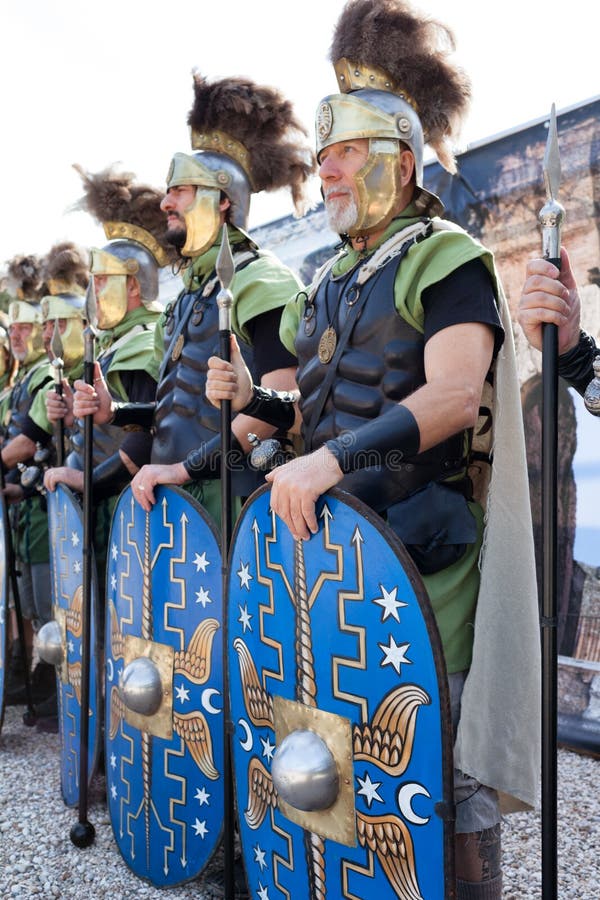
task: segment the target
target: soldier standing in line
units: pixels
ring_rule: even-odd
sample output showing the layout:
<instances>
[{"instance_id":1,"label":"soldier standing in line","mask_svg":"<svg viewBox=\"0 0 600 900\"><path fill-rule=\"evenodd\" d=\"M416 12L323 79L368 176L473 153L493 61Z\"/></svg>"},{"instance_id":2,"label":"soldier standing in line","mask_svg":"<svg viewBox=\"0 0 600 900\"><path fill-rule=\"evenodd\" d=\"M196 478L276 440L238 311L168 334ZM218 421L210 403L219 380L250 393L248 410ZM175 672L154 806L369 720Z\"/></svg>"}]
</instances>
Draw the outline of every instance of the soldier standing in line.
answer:
<instances>
[{"instance_id":1,"label":"soldier standing in line","mask_svg":"<svg viewBox=\"0 0 600 900\"><path fill-rule=\"evenodd\" d=\"M314 501L337 483L380 513L403 542L423 576L442 639L455 727L454 765L457 895L460 900L498 900L502 895L500 825L502 812L535 804L539 765L539 630L533 546L521 412L509 313L491 254L461 229L441 220L442 203L423 187L423 142L427 140L446 169L456 171L449 141L466 108L470 93L468 78L448 59L453 37L443 25L414 12L404 0L349 0L335 30L332 55L340 92L323 99L317 112L317 153L326 210L331 227L343 236L344 248L318 274L310 289L290 302L282 316L281 339L298 357L299 401L306 455L271 471L271 508L286 523L295 539L307 540L318 531ZM211 359L207 391L211 400L231 399L238 413L262 417L284 430L293 426L296 409L284 398L254 387L232 340L232 364ZM482 393L492 421L478 421ZM480 441L484 433L493 434L493 457Z\"/></svg>"},{"instance_id":2,"label":"soldier standing in line","mask_svg":"<svg viewBox=\"0 0 600 900\"><path fill-rule=\"evenodd\" d=\"M136 183L132 174L108 169L96 174L81 172L85 188L85 196L80 204L102 224L109 242L101 249L90 250L90 272L97 305L99 351L96 363L97 378L101 378L115 403L147 403L155 399L157 371L154 355L154 331L162 306L159 301L159 269L171 260L170 249L159 240L164 230L160 205L162 194L150 186ZM103 577L108 536L113 509L118 495L138 468L148 460L151 440L149 430L136 423L131 424L125 433L114 423L94 427L93 470L95 547L99 579L99 596L103 598ZM65 379L62 396L51 390L46 396L49 418L54 421L63 416L70 429L71 449L66 458L66 466L48 469L44 479L45 487L52 492L59 482L78 492L83 492L83 424L73 412L73 394L69 382Z\"/></svg>"},{"instance_id":3,"label":"soldier standing in line","mask_svg":"<svg viewBox=\"0 0 600 900\"><path fill-rule=\"evenodd\" d=\"M313 170L313 156L300 138L302 130L289 103L275 90L242 78L226 78L210 82L196 73L194 81L195 100L189 115L193 153L175 153L167 176L167 194L161 206L166 214L167 237L180 253L185 288L174 303L168 305L156 331L156 357L160 364L156 405L147 411L153 418L152 465L139 470L131 484L136 498L147 511L154 501L153 488L158 483L185 484L216 521L220 521L220 449L219 416L204 396L208 357L218 349L218 313L216 299L219 289L215 266L221 243L222 227L226 223L234 261L232 325L241 338L256 380L275 389L294 387L295 360L277 338L283 304L301 286L296 276L270 253L260 250L246 231L251 194L289 186L297 209L302 208L304 184ZM262 437L273 432L266 424L242 415L232 423L233 494L239 499L253 492L257 476L248 470L245 457L250 445L246 436L253 431ZM99 382L95 391L78 383L77 415L94 412L96 421L127 422L127 411L114 408Z\"/></svg>"},{"instance_id":4,"label":"soldier standing in line","mask_svg":"<svg viewBox=\"0 0 600 900\"><path fill-rule=\"evenodd\" d=\"M5 421L5 440L0 454L5 471L6 496L15 503L10 512L14 527L13 543L18 576L19 597L24 621L27 659L23 661L18 641L12 640L5 690L6 705L26 703L26 696L23 678L24 666L32 664L33 636L51 617L49 591L49 555L46 511L41 502L41 495L36 490L23 497L18 464L28 465L32 463L37 443L50 444L52 428L47 431L36 426L29 415L35 396L53 380L52 369L44 348L42 333L42 315L39 303L43 289L41 260L34 256L18 256L9 262L7 270L7 290L16 297L8 306L9 336L12 354L18 363L19 369L7 402ZM54 668L41 660L36 663L31 680L32 702L39 703L55 693Z\"/></svg>"}]
</instances>

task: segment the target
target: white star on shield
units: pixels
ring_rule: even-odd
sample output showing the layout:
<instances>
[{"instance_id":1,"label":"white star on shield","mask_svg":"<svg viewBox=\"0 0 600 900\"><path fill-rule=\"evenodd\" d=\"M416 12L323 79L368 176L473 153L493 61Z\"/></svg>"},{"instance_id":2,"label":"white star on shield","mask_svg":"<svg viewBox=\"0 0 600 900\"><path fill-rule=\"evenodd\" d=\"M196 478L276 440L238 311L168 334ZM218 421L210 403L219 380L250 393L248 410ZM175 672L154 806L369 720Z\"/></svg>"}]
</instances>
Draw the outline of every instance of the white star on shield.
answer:
<instances>
[{"instance_id":1,"label":"white star on shield","mask_svg":"<svg viewBox=\"0 0 600 900\"><path fill-rule=\"evenodd\" d=\"M196 835L198 835L204 838L208 831L206 824L206 820L202 821L201 822L197 817L193 826Z\"/></svg>"},{"instance_id":2,"label":"white star on shield","mask_svg":"<svg viewBox=\"0 0 600 900\"><path fill-rule=\"evenodd\" d=\"M253 848L255 861L258 865L261 871L267 867L267 864L265 858L265 852L258 844Z\"/></svg>"},{"instance_id":3,"label":"white star on shield","mask_svg":"<svg viewBox=\"0 0 600 900\"><path fill-rule=\"evenodd\" d=\"M197 553L195 555L194 563L197 572L201 571L204 573L207 567L211 563L206 558L206 552L203 552L201 555Z\"/></svg>"},{"instance_id":4,"label":"white star on shield","mask_svg":"<svg viewBox=\"0 0 600 900\"><path fill-rule=\"evenodd\" d=\"M390 592L380 583L380 588L383 596L374 599L373 602L379 605L383 608L382 621L385 621L390 615L399 622L400 621L397 609L408 606L408 604L396 599L398 588L396 585Z\"/></svg>"},{"instance_id":5,"label":"white star on shield","mask_svg":"<svg viewBox=\"0 0 600 900\"><path fill-rule=\"evenodd\" d=\"M252 615L248 613L247 605L242 606L239 604L240 616L238 620L242 625L244 634L247 630L252 631L252 628L250 622Z\"/></svg>"},{"instance_id":6,"label":"white star on shield","mask_svg":"<svg viewBox=\"0 0 600 900\"><path fill-rule=\"evenodd\" d=\"M71 542L73 547L77 547L80 542L79 536L74 530L71 534Z\"/></svg>"},{"instance_id":7,"label":"white star on shield","mask_svg":"<svg viewBox=\"0 0 600 900\"><path fill-rule=\"evenodd\" d=\"M383 803L382 799L379 795L377 789L381 786L382 782L372 782L368 773L366 773L363 779L357 776L357 780L360 785L360 788L357 792L358 795L363 795L369 808L371 808L372 803L374 800Z\"/></svg>"},{"instance_id":8,"label":"white star on shield","mask_svg":"<svg viewBox=\"0 0 600 900\"><path fill-rule=\"evenodd\" d=\"M253 576L249 572L249 563L241 563L241 569L236 573L240 579L240 587L243 587L249 590L249 583Z\"/></svg>"},{"instance_id":9,"label":"white star on shield","mask_svg":"<svg viewBox=\"0 0 600 900\"><path fill-rule=\"evenodd\" d=\"M389 645L379 644L380 649L384 652L385 658L381 664L382 666L391 665L394 667L398 674L400 674L400 668L402 663L409 664L413 662L406 658L406 653L411 644L408 643L396 644L391 634L389 638L390 642Z\"/></svg>"}]
</instances>

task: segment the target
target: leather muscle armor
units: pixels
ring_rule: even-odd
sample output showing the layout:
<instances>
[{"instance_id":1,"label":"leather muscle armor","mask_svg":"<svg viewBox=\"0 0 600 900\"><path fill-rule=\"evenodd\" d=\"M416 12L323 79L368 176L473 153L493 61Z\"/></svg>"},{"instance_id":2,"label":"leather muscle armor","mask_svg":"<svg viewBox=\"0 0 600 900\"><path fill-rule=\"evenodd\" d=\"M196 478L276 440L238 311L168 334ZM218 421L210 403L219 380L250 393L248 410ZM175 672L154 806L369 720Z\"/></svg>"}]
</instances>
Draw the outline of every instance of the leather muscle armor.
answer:
<instances>
[{"instance_id":1,"label":"leather muscle armor","mask_svg":"<svg viewBox=\"0 0 600 900\"><path fill-rule=\"evenodd\" d=\"M313 450L345 431L354 429L380 414L425 384L423 336L400 316L394 304L394 283L400 260L394 259L380 269L359 290L369 293L338 365L338 369L307 451ZM411 459L386 459L384 463L365 467L346 476L339 486L361 498L377 511L382 511L432 481L437 481L465 471L464 437L462 433ZM309 422L327 371L327 365L320 362L318 354L319 339L329 324L334 324L339 338L352 302L357 299L356 271L336 279L325 278L317 290L313 309L307 308L297 334L296 343L299 365L298 378L304 424Z\"/></svg>"},{"instance_id":2,"label":"leather muscle armor","mask_svg":"<svg viewBox=\"0 0 600 900\"><path fill-rule=\"evenodd\" d=\"M48 365L46 358L32 366L14 386L10 398L11 417L7 427L7 441L21 434L27 416L31 407L33 397L29 391L29 384L33 375L41 365ZM49 369L46 379L39 384L38 390L51 381L53 377Z\"/></svg>"},{"instance_id":3,"label":"leather muscle armor","mask_svg":"<svg viewBox=\"0 0 600 900\"><path fill-rule=\"evenodd\" d=\"M207 399L205 393L208 358L220 354L217 297L220 288L217 281L208 296L203 296L203 288L193 292L183 292L169 312L164 330L164 350L165 356L157 390L157 403L154 420L154 434L152 448L152 463L171 463L185 459L189 452L215 436L220 430L220 413ZM241 496L249 494L257 485L257 477L244 465L244 470L233 474L234 492ZM247 364L252 370L252 354L249 346L239 340L241 350Z\"/></svg>"}]
</instances>

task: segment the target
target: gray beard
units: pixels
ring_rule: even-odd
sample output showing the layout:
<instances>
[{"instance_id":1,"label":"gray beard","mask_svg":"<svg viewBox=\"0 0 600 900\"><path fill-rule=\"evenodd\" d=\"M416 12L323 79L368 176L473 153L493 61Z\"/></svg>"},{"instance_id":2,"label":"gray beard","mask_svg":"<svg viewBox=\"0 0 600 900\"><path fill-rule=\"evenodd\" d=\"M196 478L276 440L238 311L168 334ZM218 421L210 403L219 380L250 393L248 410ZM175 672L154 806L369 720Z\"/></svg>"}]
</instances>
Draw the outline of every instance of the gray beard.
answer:
<instances>
[{"instance_id":1,"label":"gray beard","mask_svg":"<svg viewBox=\"0 0 600 900\"><path fill-rule=\"evenodd\" d=\"M332 230L338 234L346 234L356 223L358 215L358 209L357 204L353 196L349 195L343 198L344 199L325 201L325 207L329 225Z\"/></svg>"}]
</instances>

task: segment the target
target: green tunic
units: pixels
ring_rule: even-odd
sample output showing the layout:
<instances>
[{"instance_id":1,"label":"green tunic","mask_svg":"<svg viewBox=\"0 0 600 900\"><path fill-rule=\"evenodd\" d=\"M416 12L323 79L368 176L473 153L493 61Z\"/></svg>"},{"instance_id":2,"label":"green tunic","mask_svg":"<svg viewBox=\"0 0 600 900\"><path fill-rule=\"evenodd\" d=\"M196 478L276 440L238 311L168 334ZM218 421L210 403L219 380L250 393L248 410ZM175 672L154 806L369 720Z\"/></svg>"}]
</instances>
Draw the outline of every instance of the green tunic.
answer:
<instances>
[{"instance_id":1,"label":"green tunic","mask_svg":"<svg viewBox=\"0 0 600 900\"><path fill-rule=\"evenodd\" d=\"M16 557L24 563L29 565L48 562L49 556L47 513L41 502L41 496L37 493L25 499L18 504L16 517L17 525L16 539L14 543ZM30 415L33 404L38 394L45 394L45 389L52 377L52 370L49 360L43 359L41 363L39 359L29 366L20 368L15 387L27 378L26 389L31 401L26 414ZM48 422L48 427L43 429L50 434L52 430Z\"/></svg>"},{"instance_id":2,"label":"green tunic","mask_svg":"<svg viewBox=\"0 0 600 900\"><path fill-rule=\"evenodd\" d=\"M478 541L469 546L463 557L451 566L434 574L422 576L433 608L443 644L447 668L450 673L468 669L471 663L475 615L479 585L479 571L478 564L483 536L483 511L479 503L468 504L478 525ZM424 333L424 312L421 297L427 288L443 279L463 264L479 257L492 275L497 297L497 279L492 254L460 228L451 230L437 231L425 240L412 246L399 267L395 282L395 305L400 315L420 333ZM290 300L282 316L280 336L285 346L293 353L295 339L304 311L304 296L296 296ZM375 247L379 246L400 230L419 221L408 208L405 215L392 222ZM349 247L335 264L332 271L336 275L342 274L356 264L361 254Z\"/></svg>"}]
</instances>

